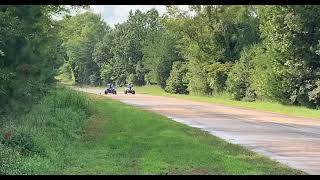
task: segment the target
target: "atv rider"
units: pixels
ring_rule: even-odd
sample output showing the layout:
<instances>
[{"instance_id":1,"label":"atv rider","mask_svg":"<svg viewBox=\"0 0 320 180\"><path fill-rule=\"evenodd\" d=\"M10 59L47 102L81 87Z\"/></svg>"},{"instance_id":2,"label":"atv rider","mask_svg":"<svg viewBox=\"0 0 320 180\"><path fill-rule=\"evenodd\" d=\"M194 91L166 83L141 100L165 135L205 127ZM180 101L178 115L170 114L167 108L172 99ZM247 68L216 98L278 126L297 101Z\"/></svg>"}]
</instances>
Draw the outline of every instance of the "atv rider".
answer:
<instances>
[{"instance_id":1,"label":"atv rider","mask_svg":"<svg viewBox=\"0 0 320 180\"><path fill-rule=\"evenodd\" d=\"M135 90L133 88L133 84L131 83L129 83L127 87L128 88L125 88L124 94L131 93L131 94L135 94Z\"/></svg>"},{"instance_id":2,"label":"atv rider","mask_svg":"<svg viewBox=\"0 0 320 180\"><path fill-rule=\"evenodd\" d=\"M111 89L113 87L112 83L107 83L107 87L106 85L107 89Z\"/></svg>"},{"instance_id":3,"label":"atv rider","mask_svg":"<svg viewBox=\"0 0 320 180\"><path fill-rule=\"evenodd\" d=\"M131 83L129 83L128 88L130 91L133 87L133 84Z\"/></svg>"},{"instance_id":4,"label":"atv rider","mask_svg":"<svg viewBox=\"0 0 320 180\"><path fill-rule=\"evenodd\" d=\"M115 86L113 83L108 83L107 85L107 89L111 90L115 90L116 87Z\"/></svg>"}]
</instances>

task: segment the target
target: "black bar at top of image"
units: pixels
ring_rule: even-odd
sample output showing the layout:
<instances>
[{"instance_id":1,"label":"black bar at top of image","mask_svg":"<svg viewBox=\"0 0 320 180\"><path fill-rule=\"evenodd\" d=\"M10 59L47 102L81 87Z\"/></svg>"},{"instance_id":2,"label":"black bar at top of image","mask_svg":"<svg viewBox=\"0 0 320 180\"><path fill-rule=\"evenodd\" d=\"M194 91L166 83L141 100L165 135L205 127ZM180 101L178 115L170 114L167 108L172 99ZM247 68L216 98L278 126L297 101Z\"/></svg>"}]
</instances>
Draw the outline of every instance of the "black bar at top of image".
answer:
<instances>
[{"instance_id":1,"label":"black bar at top of image","mask_svg":"<svg viewBox=\"0 0 320 180\"><path fill-rule=\"evenodd\" d=\"M77 5L171 5L169 4L176 5L193 5L197 4L202 5L208 4L219 5L227 4L242 5L246 4L259 5L305 5L309 4L314 5L320 5L320 0L130 0L132 1L126 0L0 0L0 4L9 4L11 5L15 4L20 5L42 5L40 4L47 5L45 4L52 5L72 5L70 4Z\"/></svg>"}]
</instances>

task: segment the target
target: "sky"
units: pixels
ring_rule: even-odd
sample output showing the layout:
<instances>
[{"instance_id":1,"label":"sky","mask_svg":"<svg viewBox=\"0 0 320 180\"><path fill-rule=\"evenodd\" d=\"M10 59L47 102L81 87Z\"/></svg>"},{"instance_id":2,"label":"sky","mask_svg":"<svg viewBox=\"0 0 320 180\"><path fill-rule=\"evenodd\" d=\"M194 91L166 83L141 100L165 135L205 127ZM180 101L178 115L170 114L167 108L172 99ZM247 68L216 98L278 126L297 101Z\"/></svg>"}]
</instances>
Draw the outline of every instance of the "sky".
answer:
<instances>
[{"instance_id":1,"label":"sky","mask_svg":"<svg viewBox=\"0 0 320 180\"><path fill-rule=\"evenodd\" d=\"M150 9L155 7L158 11L160 15L161 15L166 12L166 7L163 5L90 5L90 6L93 10L94 13L101 14L101 16L107 24L113 26L118 23L122 23L122 22L126 21L129 14L130 9L131 10L135 11L135 10L139 9L143 12L145 12ZM179 7L183 10L187 10L189 6L185 5L179 5Z\"/></svg>"}]
</instances>

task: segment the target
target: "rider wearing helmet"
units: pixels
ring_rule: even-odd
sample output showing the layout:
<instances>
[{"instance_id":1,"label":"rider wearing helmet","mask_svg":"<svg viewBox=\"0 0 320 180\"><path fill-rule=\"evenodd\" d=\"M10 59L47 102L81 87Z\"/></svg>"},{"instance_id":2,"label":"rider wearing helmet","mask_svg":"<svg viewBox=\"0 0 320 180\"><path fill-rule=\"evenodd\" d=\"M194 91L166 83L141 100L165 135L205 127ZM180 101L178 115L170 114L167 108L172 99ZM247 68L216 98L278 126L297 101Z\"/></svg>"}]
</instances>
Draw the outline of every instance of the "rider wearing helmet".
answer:
<instances>
[{"instance_id":1,"label":"rider wearing helmet","mask_svg":"<svg viewBox=\"0 0 320 180\"><path fill-rule=\"evenodd\" d=\"M133 86L133 84L131 83L129 83L128 88L131 90Z\"/></svg>"},{"instance_id":2,"label":"rider wearing helmet","mask_svg":"<svg viewBox=\"0 0 320 180\"><path fill-rule=\"evenodd\" d=\"M133 88L133 84L131 83L129 83L127 87L128 88L125 88L124 94L131 93L131 94L135 94L135 90Z\"/></svg>"}]
</instances>

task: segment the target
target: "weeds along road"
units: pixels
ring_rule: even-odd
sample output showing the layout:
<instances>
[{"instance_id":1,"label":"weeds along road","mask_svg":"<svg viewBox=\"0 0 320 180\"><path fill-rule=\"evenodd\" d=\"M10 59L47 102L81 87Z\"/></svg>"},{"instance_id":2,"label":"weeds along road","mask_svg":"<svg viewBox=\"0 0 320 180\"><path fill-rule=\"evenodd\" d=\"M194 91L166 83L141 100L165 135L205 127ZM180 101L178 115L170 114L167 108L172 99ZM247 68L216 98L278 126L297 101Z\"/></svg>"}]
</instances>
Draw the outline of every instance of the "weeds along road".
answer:
<instances>
[{"instance_id":1,"label":"weeds along road","mask_svg":"<svg viewBox=\"0 0 320 180\"><path fill-rule=\"evenodd\" d=\"M169 97L156 96L141 94L124 94L120 92L116 95L104 95L102 90L98 88L74 88L77 90L102 95L132 105L159 113L172 119L190 126L200 128L214 135L224 139L229 142L241 145L249 149L269 157L272 159L288 165L288 166L299 169L311 174L320 174L320 120L309 119L287 116L278 114L245 109L185 100Z\"/></svg>"}]
</instances>

